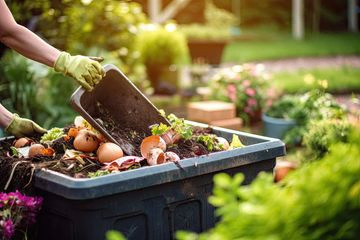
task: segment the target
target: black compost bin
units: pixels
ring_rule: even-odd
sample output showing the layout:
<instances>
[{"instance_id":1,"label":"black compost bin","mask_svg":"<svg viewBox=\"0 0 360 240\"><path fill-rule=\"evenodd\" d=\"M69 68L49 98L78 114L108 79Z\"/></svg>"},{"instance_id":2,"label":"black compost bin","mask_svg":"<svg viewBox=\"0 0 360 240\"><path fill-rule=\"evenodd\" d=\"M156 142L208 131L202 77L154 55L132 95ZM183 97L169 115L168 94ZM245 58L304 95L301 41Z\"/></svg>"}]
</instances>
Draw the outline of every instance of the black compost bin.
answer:
<instances>
[{"instance_id":1,"label":"black compost bin","mask_svg":"<svg viewBox=\"0 0 360 240\"><path fill-rule=\"evenodd\" d=\"M180 161L181 168L173 163L169 163L141 168L99 177L92 179L75 179L59 173L51 171L42 170L35 174L35 187L39 194L44 197L43 209L39 217L39 233L38 239L47 240L100 240L105 238L105 233L109 230L115 229L125 234L128 239L140 240L144 239L159 240L173 239L177 230L185 230L201 232L214 226L216 219L214 215L214 208L206 201L212 192L214 175L220 172L225 172L232 175L241 171L245 176L245 184L250 183L260 171L273 172L276 157L286 154L284 145L281 140L219 128L214 128L216 134L230 140L233 134L237 134L246 147L239 149L214 153L194 158L185 159Z\"/></svg>"}]
</instances>

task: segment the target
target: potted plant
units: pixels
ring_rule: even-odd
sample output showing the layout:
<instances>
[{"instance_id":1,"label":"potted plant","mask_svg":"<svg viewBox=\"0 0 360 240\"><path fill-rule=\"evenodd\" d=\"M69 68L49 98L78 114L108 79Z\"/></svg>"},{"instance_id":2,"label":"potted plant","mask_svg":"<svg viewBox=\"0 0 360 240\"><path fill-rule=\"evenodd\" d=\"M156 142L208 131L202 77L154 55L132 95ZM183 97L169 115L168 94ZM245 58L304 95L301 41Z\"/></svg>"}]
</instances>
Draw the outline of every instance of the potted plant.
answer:
<instances>
[{"instance_id":1,"label":"potted plant","mask_svg":"<svg viewBox=\"0 0 360 240\"><path fill-rule=\"evenodd\" d=\"M172 24L173 27L163 27L152 25L140 33L137 37L136 46L140 53L142 61L146 67L147 76L151 82L152 86L154 89L155 94L167 93L168 94L174 94L178 88L177 79L177 69L176 65L182 62L189 52L186 44L186 40L183 34L176 30L176 26Z\"/></svg>"},{"instance_id":2,"label":"potted plant","mask_svg":"<svg viewBox=\"0 0 360 240\"><path fill-rule=\"evenodd\" d=\"M269 76L266 72L264 66L261 64L254 65L248 64L238 65L229 68L224 68L213 76L210 80L210 98L223 101L235 103L237 110L237 115L243 119L246 124L252 124L261 120L261 113L267 99L269 87L268 89Z\"/></svg>"},{"instance_id":3,"label":"potted plant","mask_svg":"<svg viewBox=\"0 0 360 240\"><path fill-rule=\"evenodd\" d=\"M283 138L286 143L290 144L301 143L303 136L308 130L309 123L316 120L331 119L341 119L345 116L345 112L342 107L338 104L331 94L327 93L322 89L314 89L301 95L285 95L273 102L273 103L264 113L262 117L264 128L264 135L277 138Z\"/></svg>"},{"instance_id":4,"label":"potted plant","mask_svg":"<svg viewBox=\"0 0 360 240\"><path fill-rule=\"evenodd\" d=\"M301 102L299 97L294 95L285 95L273 103L271 107L264 113L263 112L262 118L265 135L270 137L279 138L283 138L285 133L290 129L296 126L296 122L295 117L301 109L299 107Z\"/></svg>"},{"instance_id":5,"label":"potted plant","mask_svg":"<svg viewBox=\"0 0 360 240\"><path fill-rule=\"evenodd\" d=\"M231 29L238 21L236 17L231 13L225 10L217 8L211 1L207 1L205 8L205 24L200 24L196 23L192 24L183 25L179 28L185 35L188 41L189 50L192 61L196 61L199 59L203 59L206 63L214 65L220 64L223 51L224 47L231 41Z\"/></svg>"}]
</instances>

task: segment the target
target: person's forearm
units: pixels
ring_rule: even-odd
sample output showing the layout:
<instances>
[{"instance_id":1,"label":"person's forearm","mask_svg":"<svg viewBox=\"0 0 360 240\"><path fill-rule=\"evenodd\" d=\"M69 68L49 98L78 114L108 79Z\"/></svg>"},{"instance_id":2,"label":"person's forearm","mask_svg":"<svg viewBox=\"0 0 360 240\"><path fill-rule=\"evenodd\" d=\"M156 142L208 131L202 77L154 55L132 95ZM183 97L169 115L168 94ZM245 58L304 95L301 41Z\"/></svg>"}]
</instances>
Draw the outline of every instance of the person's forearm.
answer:
<instances>
[{"instance_id":1,"label":"person's forearm","mask_svg":"<svg viewBox=\"0 0 360 240\"><path fill-rule=\"evenodd\" d=\"M0 127L5 129L11 122L13 118L13 114L6 109L3 105L0 104Z\"/></svg>"},{"instance_id":2,"label":"person's forearm","mask_svg":"<svg viewBox=\"0 0 360 240\"><path fill-rule=\"evenodd\" d=\"M1 42L2 42L9 47L17 51L21 54L31 59L49 66L52 67L54 66L56 60L60 53L60 51L48 44L34 33L22 26L17 24L16 27L13 27L12 30L5 35L1 37Z\"/></svg>"}]
</instances>

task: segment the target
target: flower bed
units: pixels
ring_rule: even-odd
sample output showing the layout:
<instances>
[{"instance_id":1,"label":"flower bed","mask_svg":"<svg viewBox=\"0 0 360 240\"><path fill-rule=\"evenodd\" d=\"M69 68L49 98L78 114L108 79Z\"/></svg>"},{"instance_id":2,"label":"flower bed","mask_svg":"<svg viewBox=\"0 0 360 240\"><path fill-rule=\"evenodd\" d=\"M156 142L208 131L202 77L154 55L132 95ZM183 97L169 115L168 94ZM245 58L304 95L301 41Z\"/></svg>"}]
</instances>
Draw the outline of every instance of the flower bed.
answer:
<instances>
[{"instance_id":1,"label":"flower bed","mask_svg":"<svg viewBox=\"0 0 360 240\"><path fill-rule=\"evenodd\" d=\"M272 99L276 96L274 90L268 87L269 85L270 75L265 71L264 66L260 64L256 65L248 64L239 65L223 69L212 77L210 82L211 92L211 97L214 99L235 103L237 108L237 114L247 123L257 121L261 119L261 112L267 101Z\"/></svg>"}]
</instances>

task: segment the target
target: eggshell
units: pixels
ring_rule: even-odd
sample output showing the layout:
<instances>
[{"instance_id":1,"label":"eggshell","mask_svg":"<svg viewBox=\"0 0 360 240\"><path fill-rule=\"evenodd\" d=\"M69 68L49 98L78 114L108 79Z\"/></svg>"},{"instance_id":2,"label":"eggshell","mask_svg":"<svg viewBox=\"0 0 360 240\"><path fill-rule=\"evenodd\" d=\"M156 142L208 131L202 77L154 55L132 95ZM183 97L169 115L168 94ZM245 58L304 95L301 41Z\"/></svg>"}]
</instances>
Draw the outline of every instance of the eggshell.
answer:
<instances>
[{"instance_id":1,"label":"eggshell","mask_svg":"<svg viewBox=\"0 0 360 240\"><path fill-rule=\"evenodd\" d=\"M22 137L24 138L20 138L15 141L14 146L14 147L19 148L24 147L30 145L31 141L29 138Z\"/></svg>"},{"instance_id":2,"label":"eggshell","mask_svg":"<svg viewBox=\"0 0 360 240\"><path fill-rule=\"evenodd\" d=\"M119 158L123 157L123 150L117 145L113 143L109 142L101 144L97 151L97 155L100 163L101 162L102 163L111 162Z\"/></svg>"},{"instance_id":3,"label":"eggshell","mask_svg":"<svg viewBox=\"0 0 360 240\"><path fill-rule=\"evenodd\" d=\"M224 138L222 137L216 137L217 140L219 144L224 148L221 149L225 150L228 150L230 146L229 142Z\"/></svg>"},{"instance_id":4,"label":"eggshell","mask_svg":"<svg viewBox=\"0 0 360 240\"><path fill-rule=\"evenodd\" d=\"M166 144L164 140L159 136L151 136L144 138L141 144L140 149L142 157L147 158L148 155L150 151L154 148L159 148L163 151L167 150L166 149Z\"/></svg>"},{"instance_id":5,"label":"eggshell","mask_svg":"<svg viewBox=\"0 0 360 240\"><path fill-rule=\"evenodd\" d=\"M148 163L150 166L164 163L166 162L165 155L162 149L158 148L153 148L149 151L148 155L146 159Z\"/></svg>"},{"instance_id":6,"label":"eggshell","mask_svg":"<svg viewBox=\"0 0 360 240\"><path fill-rule=\"evenodd\" d=\"M168 151L169 152L165 152L165 157L167 162L168 161L173 162L180 161L180 157L174 152Z\"/></svg>"}]
</instances>

